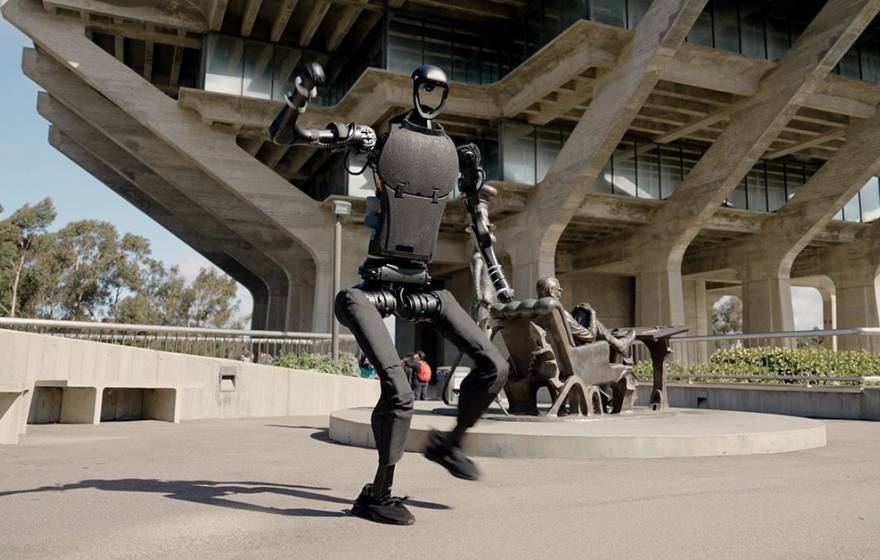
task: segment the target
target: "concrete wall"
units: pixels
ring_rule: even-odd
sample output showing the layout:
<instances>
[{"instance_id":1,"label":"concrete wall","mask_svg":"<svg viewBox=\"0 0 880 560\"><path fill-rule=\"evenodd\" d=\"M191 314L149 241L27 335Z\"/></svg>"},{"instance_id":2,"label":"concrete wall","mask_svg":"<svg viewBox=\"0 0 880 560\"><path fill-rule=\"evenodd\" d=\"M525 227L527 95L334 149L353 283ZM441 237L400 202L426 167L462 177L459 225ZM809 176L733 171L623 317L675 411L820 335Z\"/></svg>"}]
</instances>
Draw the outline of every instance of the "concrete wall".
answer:
<instances>
[{"instance_id":1,"label":"concrete wall","mask_svg":"<svg viewBox=\"0 0 880 560\"><path fill-rule=\"evenodd\" d=\"M5 356L0 368L0 443L15 443L24 431L34 395L39 392L35 418L54 422L52 411L58 407L45 399L61 399L60 409L55 414L60 422L83 423L100 423L103 409L105 418L128 418L137 413L140 417L175 421L205 418L230 418L295 415L324 415L341 408L373 405L379 397L379 386L375 381L217 359L164 352L4 330L0 330L0 355ZM104 398L110 399L105 407Z\"/></svg>"},{"instance_id":2,"label":"concrete wall","mask_svg":"<svg viewBox=\"0 0 880 560\"><path fill-rule=\"evenodd\" d=\"M630 326L635 325L635 279L630 276L591 273L585 272L577 272L558 276L565 293L562 298L565 306L570 309L575 305L582 302L586 302L593 306L602 322L610 328ZM526 297L535 297L534 287Z\"/></svg>"},{"instance_id":3,"label":"concrete wall","mask_svg":"<svg viewBox=\"0 0 880 560\"><path fill-rule=\"evenodd\" d=\"M788 386L715 384L671 384L668 389L669 403L674 408L702 408L766 413L818 418L864 420L880 420L880 387L860 389L797 388ZM641 383L638 389L637 405L648 403L651 388L649 384Z\"/></svg>"}]
</instances>

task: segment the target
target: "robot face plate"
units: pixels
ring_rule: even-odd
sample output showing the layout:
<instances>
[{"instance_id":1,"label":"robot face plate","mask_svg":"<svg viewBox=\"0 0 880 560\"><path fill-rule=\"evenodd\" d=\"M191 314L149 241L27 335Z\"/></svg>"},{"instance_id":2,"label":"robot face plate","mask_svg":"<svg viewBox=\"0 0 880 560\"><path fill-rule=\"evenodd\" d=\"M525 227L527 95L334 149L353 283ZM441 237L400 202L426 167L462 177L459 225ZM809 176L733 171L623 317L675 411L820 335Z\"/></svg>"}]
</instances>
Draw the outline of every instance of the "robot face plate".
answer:
<instances>
[{"instance_id":1,"label":"robot face plate","mask_svg":"<svg viewBox=\"0 0 880 560\"><path fill-rule=\"evenodd\" d=\"M443 112L449 91L448 80L445 72L437 66L429 65L423 65L414 70L411 76L413 83L413 104L416 111L423 119L430 120L435 118ZM434 107L423 102L422 96L424 92L429 93L433 93L435 89L441 89L440 93L441 97L439 103Z\"/></svg>"}]
</instances>

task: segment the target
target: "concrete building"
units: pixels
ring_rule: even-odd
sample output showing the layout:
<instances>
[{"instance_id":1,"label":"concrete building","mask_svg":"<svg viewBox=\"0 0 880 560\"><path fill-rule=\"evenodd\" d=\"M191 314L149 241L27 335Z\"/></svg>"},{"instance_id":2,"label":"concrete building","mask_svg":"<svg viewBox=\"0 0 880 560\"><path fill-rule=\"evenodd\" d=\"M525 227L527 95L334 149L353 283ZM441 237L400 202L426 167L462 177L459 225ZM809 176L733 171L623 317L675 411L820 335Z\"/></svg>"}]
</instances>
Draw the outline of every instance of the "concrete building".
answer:
<instances>
[{"instance_id":1,"label":"concrete building","mask_svg":"<svg viewBox=\"0 0 880 560\"><path fill-rule=\"evenodd\" d=\"M491 203L501 251L520 297L532 297L537 277L559 275L570 303L588 299L610 325L687 323L695 334L706 334L712 301L729 293L743 298L746 331L792 329L791 285L815 286L824 293L827 325L878 327L878 274L880 266L880 113L880 25L874 23L880 0L779 1L691 0L187 0L129 2L106 0L6 0L3 16L35 42L23 55L23 71L42 88L36 110L51 123L49 143L237 279L255 295L254 328L329 331L331 302L333 197L348 197L355 213L345 226L344 282L352 284L367 247L363 199L372 189L369 177L345 176L339 155L271 145L264 129L304 60L324 63L330 82L303 120L315 127L333 121L357 121L382 130L390 118L410 106L409 71L422 62L443 66L454 82L443 123L456 142L476 141L483 149L486 167L501 195ZM452 203L447 212L432 276L466 302L471 298L464 208ZM419 327L397 327L401 347L419 346L437 358L452 351Z\"/></svg>"}]
</instances>

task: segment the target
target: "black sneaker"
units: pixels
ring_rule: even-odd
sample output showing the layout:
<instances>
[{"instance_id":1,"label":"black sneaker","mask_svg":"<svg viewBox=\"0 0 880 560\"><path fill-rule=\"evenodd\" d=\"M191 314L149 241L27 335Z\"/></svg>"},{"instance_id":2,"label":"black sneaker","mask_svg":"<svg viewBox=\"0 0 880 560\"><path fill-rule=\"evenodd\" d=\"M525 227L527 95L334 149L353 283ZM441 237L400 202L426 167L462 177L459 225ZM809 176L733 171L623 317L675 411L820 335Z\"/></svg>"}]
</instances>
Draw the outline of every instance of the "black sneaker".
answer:
<instances>
[{"instance_id":1,"label":"black sneaker","mask_svg":"<svg viewBox=\"0 0 880 560\"><path fill-rule=\"evenodd\" d=\"M467 457L456 447L452 447L447 445L442 435L438 431L433 431L429 437L428 443L424 451L424 456L429 460L437 463L444 467L455 477L467 480L479 480L481 474L476 464Z\"/></svg>"},{"instance_id":2,"label":"black sneaker","mask_svg":"<svg viewBox=\"0 0 880 560\"><path fill-rule=\"evenodd\" d=\"M353 505L351 510L354 515L374 522L397 525L411 525L416 521L414 517L404 504L406 497L396 497L389 495L377 498L372 495L372 484L366 484Z\"/></svg>"}]
</instances>

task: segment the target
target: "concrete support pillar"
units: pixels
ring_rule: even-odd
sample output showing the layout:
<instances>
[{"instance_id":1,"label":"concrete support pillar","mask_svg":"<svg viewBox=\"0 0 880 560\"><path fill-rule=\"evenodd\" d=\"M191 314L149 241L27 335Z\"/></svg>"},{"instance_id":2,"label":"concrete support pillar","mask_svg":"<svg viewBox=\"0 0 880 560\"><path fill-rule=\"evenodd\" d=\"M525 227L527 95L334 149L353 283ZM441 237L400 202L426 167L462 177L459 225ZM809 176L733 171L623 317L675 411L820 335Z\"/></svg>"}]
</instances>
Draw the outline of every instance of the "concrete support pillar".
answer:
<instances>
[{"instance_id":1,"label":"concrete support pillar","mask_svg":"<svg viewBox=\"0 0 880 560\"><path fill-rule=\"evenodd\" d=\"M637 292L636 321L638 325L648 326L671 325L685 325L684 301L680 270L668 270L638 273L636 284Z\"/></svg>"},{"instance_id":2,"label":"concrete support pillar","mask_svg":"<svg viewBox=\"0 0 880 560\"><path fill-rule=\"evenodd\" d=\"M840 270L833 272L831 276L835 283L837 295L837 328L880 327L880 284L877 277L880 272L877 267L865 263L861 266L855 266L847 270ZM843 350L865 350L876 353L880 353L880 337L864 337L842 336L839 342L839 348Z\"/></svg>"},{"instance_id":3,"label":"concrete support pillar","mask_svg":"<svg viewBox=\"0 0 880 560\"><path fill-rule=\"evenodd\" d=\"M514 289L517 299L536 298L536 284L539 279L556 275L555 268L555 244L552 250L548 249L542 250L518 245L510 248L509 252L512 266L509 281Z\"/></svg>"},{"instance_id":4,"label":"concrete support pillar","mask_svg":"<svg viewBox=\"0 0 880 560\"><path fill-rule=\"evenodd\" d=\"M750 271L743 274L742 294L743 304L743 329L744 333L789 331L794 329L794 319L792 301L791 283L787 275L754 274Z\"/></svg>"}]
</instances>

